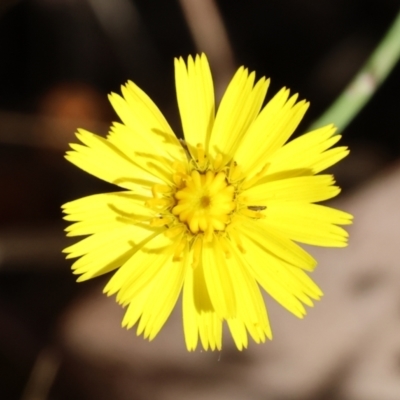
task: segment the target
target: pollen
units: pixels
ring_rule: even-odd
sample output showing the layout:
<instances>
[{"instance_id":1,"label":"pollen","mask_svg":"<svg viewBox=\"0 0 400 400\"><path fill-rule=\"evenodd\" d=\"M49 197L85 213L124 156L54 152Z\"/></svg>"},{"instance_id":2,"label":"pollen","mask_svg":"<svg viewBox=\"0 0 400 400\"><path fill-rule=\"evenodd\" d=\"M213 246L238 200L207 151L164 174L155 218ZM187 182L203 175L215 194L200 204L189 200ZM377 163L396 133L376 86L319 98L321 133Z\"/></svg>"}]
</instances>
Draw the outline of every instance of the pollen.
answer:
<instances>
[{"instance_id":1,"label":"pollen","mask_svg":"<svg viewBox=\"0 0 400 400\"><path fill-rule=\"evenodd\" d=\"M217 173L209 170L204 173L194 170L187 177L182 188L175 193L176 205L172 208L172 212L181 222L185 223L190 231L194 234L202 232L224 231L227 225L230 221L230 214L236 209L235 196L235 187L229 184L225 173L221 171Z\"/></svg>"}]
</instances>

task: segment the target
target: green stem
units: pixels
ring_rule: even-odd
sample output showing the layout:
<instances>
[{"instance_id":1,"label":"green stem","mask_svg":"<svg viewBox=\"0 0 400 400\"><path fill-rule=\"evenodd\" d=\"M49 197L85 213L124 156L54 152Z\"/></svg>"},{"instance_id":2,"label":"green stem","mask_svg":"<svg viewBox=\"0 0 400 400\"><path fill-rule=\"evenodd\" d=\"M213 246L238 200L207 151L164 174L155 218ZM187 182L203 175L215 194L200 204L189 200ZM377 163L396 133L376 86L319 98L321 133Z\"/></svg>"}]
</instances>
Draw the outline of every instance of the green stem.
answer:
<instances>
[{"instance_id":1,"label":"green stem","mask_svg":"<svg viewBox=\"0 0 400 400\"><path fill-rule=\"evenodd\" d=\"M350 84L347 86L343 92L322 116L317 119L308 129L311 130L332 123L338 127L339 132L343 131L345 128L369 100L379 87L393 68L400 57L400 12L381 42Z\"/></svg>"}]
</instances>

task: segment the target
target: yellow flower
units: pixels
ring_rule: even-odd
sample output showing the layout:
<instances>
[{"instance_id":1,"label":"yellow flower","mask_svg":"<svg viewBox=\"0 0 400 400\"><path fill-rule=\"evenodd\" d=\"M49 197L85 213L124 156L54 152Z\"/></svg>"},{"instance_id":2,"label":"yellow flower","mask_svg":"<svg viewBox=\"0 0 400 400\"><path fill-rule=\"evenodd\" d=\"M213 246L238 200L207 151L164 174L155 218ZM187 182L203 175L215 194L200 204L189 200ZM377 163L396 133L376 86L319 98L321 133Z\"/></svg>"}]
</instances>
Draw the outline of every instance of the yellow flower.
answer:
<instances>
[{"instance_id":1,"label":"yellow flower","mask_svg":"<svg viewBox=\"0 0 400 400\"><path fill-rule=\"evenodd\" d=\"M184 62L182 58L175 60L176 91L185 140L178 140L160 111L147 95L131 81L122 87L122 97L114 93L108 97L123 123L114 123L106 139L80 129L76 135L83 144L72 144L66 158L81 169L126 190L90 196L64 204L65 219L74 223L67 228L68 236L89 236L64 250L70 258L79 258L72 267L80 282L117 269L104 290L108 295L116 294L117 301L127 308L122 324L128 328L138 323L137 333L152 341L168 318L182 292L184 334L188 350L195 350L199 338L204 349L222 349L222 322L226 321L238 349L248 347L248 334L258 343L273 338L260 286L280 304L301 319L306 314L304 305L310 306L323 294L305 271L312 271L316 265L315 259L294 242L300 242L318 246L341 247L346 245L348 235L339 225L351 223L352 217L347 213L315 203L332 198L340 192L331 175L315 175L349 154L346 147L331 148L339 139L332 125L321 128L286 143L309 107L305 101L296 102L297 95L289 96L289 90L283 88L262 108L269 82L264 77L255 83L255 74L241 67L230 82L216 114L212 78L206 56L202 55Z\"/></svg>"}]
</instances>

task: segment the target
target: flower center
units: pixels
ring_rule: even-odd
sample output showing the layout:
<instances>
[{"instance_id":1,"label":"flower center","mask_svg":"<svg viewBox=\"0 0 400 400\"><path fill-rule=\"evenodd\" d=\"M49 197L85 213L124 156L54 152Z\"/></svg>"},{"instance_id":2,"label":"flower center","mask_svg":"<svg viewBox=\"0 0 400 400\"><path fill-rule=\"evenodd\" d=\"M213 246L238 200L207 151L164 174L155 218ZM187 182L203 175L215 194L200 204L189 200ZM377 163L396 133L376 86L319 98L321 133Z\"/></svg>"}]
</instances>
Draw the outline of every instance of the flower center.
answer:
<instances>
[{"instance_id":1,"label":"flower center","mask_svg":"<svg viewBox=\"0 0 400 400\"><path fill-rule=\"evenodd\" d=\"M235 208L234 195L235 190L233 186L228 184L225 173L208 171L204 173L200 173L195 169L184 181L182 187L175 194L176 205L172 209L172 213L188 226L189 230L194 234L201 232L212 233L214 230L221 231L225 230L226 225L230 222L230 215Z\"/></svg>"}]
</instances>

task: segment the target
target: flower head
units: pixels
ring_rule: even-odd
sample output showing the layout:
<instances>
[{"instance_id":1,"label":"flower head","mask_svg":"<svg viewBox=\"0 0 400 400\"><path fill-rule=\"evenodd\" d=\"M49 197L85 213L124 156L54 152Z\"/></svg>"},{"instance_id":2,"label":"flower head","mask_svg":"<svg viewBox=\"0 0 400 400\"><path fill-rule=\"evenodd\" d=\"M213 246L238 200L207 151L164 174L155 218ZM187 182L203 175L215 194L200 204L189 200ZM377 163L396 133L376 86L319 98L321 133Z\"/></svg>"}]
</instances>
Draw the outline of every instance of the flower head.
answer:
<instances>
[{"instance_id":1,"label":"flower head","mask_svg":"<svg viewBox=\"0 0 400 400\"><path fill-rule=\"evenodd\" d=\"M339 140L332 125L315 130L287 143L308 108L308 103L300 101L284 87L263 107L269 81L263 78L255 82L255 75L241 66L231 81L215 114L214 90L209 66L205 55L175 60L176 91L185 140L178 139L159 110L147 95L131 81L122 87L122 97L113 93L108 97L123 123L114 123L106 139L80 129L76 135L83 144L72 144L66 158L85 171L125 190L89 196L63 205L66 220L74 222L67 229L69 236L88 236L65 250L69 258L78 258L72 268L82 281L117 269L104 290L109 295L116 294L117 301L127 308L122 324L129 328L136 324L138 333L152 341L168 318L182 292L184 334L188 350L195 350L199 338L204 349L221 349L222 323L227 322L237 348L242 349L248 346L248 334L259 344L272 336L266 309L260 287L296 316L302 318L306 313L304 305L310 306L323 294L305 272L314 270L317 262L295 242L321 246L346 246L347 234L339 225L351 223L351 216L344 212L318 204L337 195L340 191L331 175L316 175L349 154L345 147L330 148Z\"/></svg>"}]
</instances>

